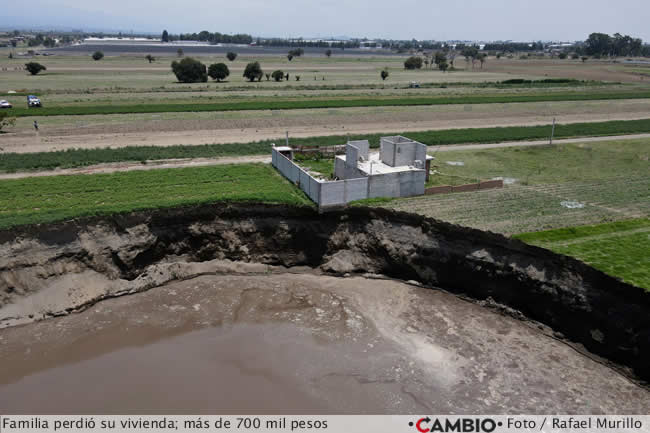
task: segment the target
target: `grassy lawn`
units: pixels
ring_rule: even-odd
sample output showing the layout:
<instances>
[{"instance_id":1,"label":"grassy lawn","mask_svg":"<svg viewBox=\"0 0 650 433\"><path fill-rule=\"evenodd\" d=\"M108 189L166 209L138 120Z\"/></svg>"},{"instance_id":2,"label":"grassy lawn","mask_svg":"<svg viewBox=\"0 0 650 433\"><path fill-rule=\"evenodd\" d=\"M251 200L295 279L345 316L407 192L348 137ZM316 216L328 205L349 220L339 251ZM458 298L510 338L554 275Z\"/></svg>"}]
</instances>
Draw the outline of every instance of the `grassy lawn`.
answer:
<instances>
[{"instance_id":1,"label":"grassy lawn","mask_svg":"<svg viewBox=\"0 0 650 433\"><path fill-rule=\"evenodd\" d=\"M61 176L0 181L0 229L17 225L49 222L86 216L218 201L250 201L311 205L311 201L267 164L245 164L190 168L126 172L109 174Z\"/></svg>"},{"instance_id":2,"label":"grassy lawn","mask_svg":"<svg viewBox=\"0 0 650 433\"><path fill-rule=\"evenodd\" d=\"M250 143L212 144L197 146L180 145L164 147L154 146L135 146L113 149L82 149L24 154L20 153L3 153L0 158L0 172L9 172L77 167L103 163L181 158L202 158L269 154L271 145L276 139ZM523 178L533 176L535 171L544 172L556 162L571 162L570 158L578 157L580 164L596 162L595 154L589 150L602 147L586 146L582 150L569 147L561 152L544 154L548 160L544 162L536 158L535 148L516 150L508 149L500 153L473 151L469 153L446 153L438 170L446 175L484 178L505 175L501 160L493 160L498 154L500 159L510 154L508 170L514 170L510 177ZM541 126L477 128L372 134L349 135L352 140L369 140L373 148L379 147L380 136L404 135L428 145L441 145L465 143L491 143L495 142L546 139L550 134L550 124ZM557 125L555 137L560 138L628 134L650 132L650 118L641 120L617 121ZM290 143L295 146L327 146L344 144L348 137L333 136L293 138ZM471 169L446 165L443 161L464 161L468 158L480 158L480 165L473 165ZM450 181L440 178L440 182L432 179L432 184L444 184ZM467 183L459 179L458 183Z\"/></svg>"},{"instance_id":3,"label":"grassy lawn","mask_svg":"<svg viewBox=\"0 0 650 433\"><path fill-rule=\"evenodd\" d=\"M650 219L642 218L605 224L573 227L562 229L521 234L513 236L523 241L552 250L559 253L575 257L606 273L618 277L631 284L650 290Z\"/></svg>"}]
</instances>

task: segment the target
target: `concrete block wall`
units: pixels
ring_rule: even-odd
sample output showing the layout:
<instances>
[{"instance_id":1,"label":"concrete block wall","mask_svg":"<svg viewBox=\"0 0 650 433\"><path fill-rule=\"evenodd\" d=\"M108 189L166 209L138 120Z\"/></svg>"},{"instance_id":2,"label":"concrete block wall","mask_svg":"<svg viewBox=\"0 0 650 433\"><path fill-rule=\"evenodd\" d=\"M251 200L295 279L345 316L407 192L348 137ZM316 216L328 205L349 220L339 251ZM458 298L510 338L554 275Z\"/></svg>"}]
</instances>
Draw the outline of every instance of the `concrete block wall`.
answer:
<instances>
[{"instance_id":1,"label":"concrete block wall","mask_svg":"<svg viewBox=\"0 0 650 433\"><path fill-rule=\"evenodd\" d=\"M369 156L369 154L370 144L368 140L357 140L355 141L349 141L348 144L352 145L358 149L358 156L363 158L364 160L368 160Z\"/></svg>"},{"instance_id":2,"label":"concrete block wall","mask_svg":"<svg viewBox=\"0 0 650 433\"><path fill-rule=\"evenodd\" d=\"M394 137L382 137L380 143L380 157L383 162L388 165L394 167L414 165L414 161L418 160L422 162L422 166L418 168L423 168L426 160L426 155L427 147L420 143L399 136Z\"/></svg>"},{"instance_id":3,"label":"concrete block wall","mask_svg":"<svg viewBox=\"0 0 650 433\"><path fill-rule=\"evenodd\" d=\"M363 178L349 179L345 180L345 202L348 203L352 201L364 199L368 198L368 186L369 182L367 177L361 177Z\"/></svg>"},{"instance_id":4,"label":"concrete block wall","mask_svg":"<svg viewBox=\"0 0 650 433\"><path fill-rule=\"evenodd\" d=\"M394 162L395 158L395 146L393 142L384 138L381 138L380 143L380 157L381 161L388 165L393 167L395 166Z\"/></svg>"},{"instance_id":5,"label":"concrete block wall","mask_svg":"<svg viewBox=\"0 0 650 433\"><path fill-rule=\"evenodd\" d=\"M344 205L352 201L364 199L368 197L368 178L364 177L349 179L341 181L323 181L316 179L293 162L273 149L272 152L272 165L289 180L297 185L312 200L321 208Z\"/></svg>"},{"instance_id":6,"label":"concrete block wall","mask_svg":"<svg viewBox=\"0 0 650 433\"><path fill-rule=\"evenodd\" d=\"M321 183L299 167L292 161L287 158L276 150L272 148L272 165L279 171L289 180L300 188L312 200L316 203L320 203L321 189Z\"/></svg>"}]
</instances>

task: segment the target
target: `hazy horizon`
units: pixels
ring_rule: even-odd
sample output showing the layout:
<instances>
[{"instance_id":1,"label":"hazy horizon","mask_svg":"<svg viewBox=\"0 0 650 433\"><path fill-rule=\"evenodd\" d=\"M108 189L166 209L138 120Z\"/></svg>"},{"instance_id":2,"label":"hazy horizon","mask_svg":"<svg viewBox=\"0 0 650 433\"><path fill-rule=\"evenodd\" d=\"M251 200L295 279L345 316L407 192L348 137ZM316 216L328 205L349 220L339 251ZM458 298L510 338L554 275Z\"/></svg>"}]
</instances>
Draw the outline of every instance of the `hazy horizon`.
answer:
<instances>
[{"instance_id":1,"label":"hazy horizon","mask_svg":"<svg viewBox=\"0 0 650 433\"><path fill-rule=\"evenodd\" d=\"M28 4L14 4L4 8L0 26L8 28L57 28L101 29L140 33L158 33L165 29L172 33L189 33L204 30L225 33L246 33L254 36L299 37L324 37L342 35L353 37L396 39L443 40L514 40L521 41L554 40L570 41L583 40L592 32L620 33L650 41L650 28L645 22L650 13L650 2L639 0L631 0L614 3L604 0L547 1L543 4L526 0L494 0L490 2L475 0L458 0L454 2L404 0L398 3L381 0L324 0L305 5L305 1L287 0L272 6L260 0L245 0L224 4L218 7L189 9L182 2L167 0L143 0L139 1L115 0L110 3L97 0L61 0L55 5L45 0L34 0Z\"/></svg>"}]
</instances>

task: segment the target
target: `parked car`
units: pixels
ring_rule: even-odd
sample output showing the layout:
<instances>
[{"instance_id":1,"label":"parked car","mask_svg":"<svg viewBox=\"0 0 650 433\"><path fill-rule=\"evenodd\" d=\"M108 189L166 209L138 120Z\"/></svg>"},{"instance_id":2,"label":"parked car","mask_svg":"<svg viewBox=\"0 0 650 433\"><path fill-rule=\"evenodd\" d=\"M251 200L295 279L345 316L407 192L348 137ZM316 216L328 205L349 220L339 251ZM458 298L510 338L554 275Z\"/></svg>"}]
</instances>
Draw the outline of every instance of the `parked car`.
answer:
<instances>
[{"instance_id":1,"label":"parked car","mask_svg":"<svg viewBox=\"0 0 650 433\"><path fill-rule=\"evenodd\" d=\"M0 100L0 108L12 108L12 104L6 100Z\"/></svg>"},{"instance_id":2,"label":"parked car","mask_svg":"<svg viewBox=\"0 0 650 433\"><path fill-rule=\"evenodd\" d=\"M409 88L420 88L420 86L419 82L412 81L411 83L410 81Z\"/></svg>"},{"instance_id":3,"label":"parked car","mask_svg":"<svg viewBox=\"0 0 650 433\"><path fill-rule=\"evenodd\" d=\"M42 107L42 105L41 100L37 97L33 95L29 95L28 97L27 95L27 101L28 107Z\"/></svg>"}]
</instances>

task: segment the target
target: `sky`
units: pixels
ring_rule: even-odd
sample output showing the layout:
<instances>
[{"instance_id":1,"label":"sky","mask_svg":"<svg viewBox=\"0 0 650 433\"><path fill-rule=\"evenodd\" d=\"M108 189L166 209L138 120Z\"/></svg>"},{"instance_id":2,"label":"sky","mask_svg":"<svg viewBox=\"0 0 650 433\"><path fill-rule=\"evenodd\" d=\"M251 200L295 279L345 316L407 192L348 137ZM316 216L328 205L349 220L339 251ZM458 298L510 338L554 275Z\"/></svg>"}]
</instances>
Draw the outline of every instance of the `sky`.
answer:
<instances>
[{"instance_id":1,"label":"sky","mask_svg":"<svg viewBox=\"0 0 650 433\"><path fill-rule=\"evenodd\" d=\"M59 0L55 1L31 0L6 2L0 15L0 27L7 28L21 27L99 29L157 33L166 28L170 33L207 31L226 33L244 33L265 37L317 37L340 36L396 39L443 40L506 40L525 41L548 40L565 41L584 40L592 32L614 33L619 32L650 41L650 0L490 0L278 0L191 1L169 0Z\"/></svg>"}]
</instances>

